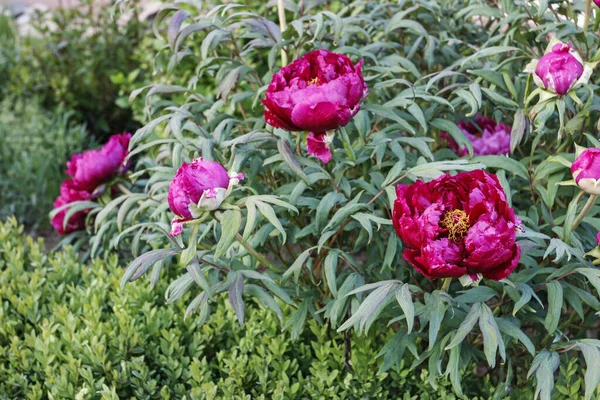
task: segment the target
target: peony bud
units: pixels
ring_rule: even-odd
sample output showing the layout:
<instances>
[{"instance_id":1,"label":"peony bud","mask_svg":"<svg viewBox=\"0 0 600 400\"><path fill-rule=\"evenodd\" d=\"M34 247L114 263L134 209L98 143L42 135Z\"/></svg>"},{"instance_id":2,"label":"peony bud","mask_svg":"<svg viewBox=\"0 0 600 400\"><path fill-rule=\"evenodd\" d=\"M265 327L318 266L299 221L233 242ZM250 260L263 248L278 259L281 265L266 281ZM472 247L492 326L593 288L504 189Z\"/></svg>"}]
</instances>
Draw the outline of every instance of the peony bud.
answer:
<instances>
[{"instance_id":1,"label":"peony bud","mask_svg":"<svg viewBox=\"0 0 600 400\"><path fill-rule=\"evenodd\" d=\"M559 41L554 41L540 60L534 60L527 66L525 71L533 74L533 79L538 86L558 95L565 95L569 90L578 85L587 83L592 73L592 68L584 63L580 55L574 50L570 44L563 43Z\"/></svg>"},{"instance_id":2,"label":"peony bud","mask_svg":"<svg viewBox=\"0 0 600 400\"><path fill-rule=\"evenodd\" d=\"M224 167L219 163L198 158L193 160L191 164L183 163L177 172L169 187L168 202L171 209L179 218L175 218L172 222L171 236L175 236L181 233L183 222L199 217L203 212L216 210L231 191L232 187L238 184L243 178L243 174L232 173L228 174Z\"/></svg>"},{"instance_id":3,"label":"peony bud","mask_svg":"<svg viewBox=\"0 0 600 400\"><path fill-rule=\"evenodd\" d=\"M571 172L576 183L584 192L594 195L600 195L600 149L596 148L591 148L589 149L585 149L576 159L571 166Z\"/></svg>"}]
</instances>

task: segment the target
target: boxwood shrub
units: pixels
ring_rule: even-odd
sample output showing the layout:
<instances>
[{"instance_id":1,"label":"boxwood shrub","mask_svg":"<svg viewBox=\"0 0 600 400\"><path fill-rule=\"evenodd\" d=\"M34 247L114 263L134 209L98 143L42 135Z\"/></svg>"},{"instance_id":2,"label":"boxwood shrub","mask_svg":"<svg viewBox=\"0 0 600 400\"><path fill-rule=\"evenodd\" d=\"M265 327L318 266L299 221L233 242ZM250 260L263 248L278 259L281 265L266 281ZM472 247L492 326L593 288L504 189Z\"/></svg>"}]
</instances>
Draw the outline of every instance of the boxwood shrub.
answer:
<instances>
[{"instance_id":1,"label":"boxwood shrub","mask_svg":"<svg viewBox=\"0 0 600 400\"><path fill-rule=\"evenodd\" d=\"M88 264L82 264L73 248L45 255L43 240L27 237L14 218L9 218L0 228L0 399L7 399L276 399L456 399L449 382L443 378L432 386L427 382L427 371L417 366L412 370L403 362L400 367L378 374L383 359L377 357L378 351L393 333L393 329L350 338L312 320L295 342L273 313L256 305L249 306L247 323L241 328L228 301L221 301L205 324L198 328L195 317L184 318L184 307L190 301L186 297L173 307L164 306L162 280L153 288L149 285L128 285L124 291L118 287L122 273L117 255L112 253L106 260L97 259ZM463 371L469 393L477 393L480 399L507 393L503 384L494 386L487 377L477 377L474 370ZM289 314L291 310L283 308L284 314Z\"/></svg>"}]
</instances>

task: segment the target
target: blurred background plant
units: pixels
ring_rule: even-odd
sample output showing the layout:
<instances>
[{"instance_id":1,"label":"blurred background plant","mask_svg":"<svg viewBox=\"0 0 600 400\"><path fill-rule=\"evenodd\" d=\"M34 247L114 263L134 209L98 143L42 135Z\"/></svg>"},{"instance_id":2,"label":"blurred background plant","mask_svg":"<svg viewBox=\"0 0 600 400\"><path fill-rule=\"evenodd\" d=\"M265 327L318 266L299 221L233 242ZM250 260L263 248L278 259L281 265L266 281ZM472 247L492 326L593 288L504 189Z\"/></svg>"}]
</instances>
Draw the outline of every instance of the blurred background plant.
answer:
<instances>
[{"instance_id":1,"label":"blurred background plant","mask_svg":"<svg viewBox=\"0 0 600 400\"><path fill-rule=\"evenodd\" d=\"M77 123L71 112L60 109L50 110L44 109L36 98L30 98L4 99L0 104L0 137L2 141L0 148L0 220L13 215L30 229L49 228L48 213L58 193L61 182L64 178L65 162L71 154L93 145L83 124Z\"/></svg>"},{"instance_id":2,"label":"blurred background plant","mask_svg":"<svg viewBox=\"0 0 600 400\"><path fill-rule=\"evenodd\" d=\"M134 55L150 24L138 18L139 9L134 1L128 13L118 17L110 5L96 4L91 0L85 0L73 7L33 12L24 32L18 39L16 51L7 79L3 85L9 96L24 97L37 96L45 107L61 106L73 112L75 120L86 123L89 132L101 141L115 132L133 130L137 127L129 107L116 107L115 103L119 96L119 87L111 78L120 73L128 74L139 67Z\"/></svg>"}]
</instances>

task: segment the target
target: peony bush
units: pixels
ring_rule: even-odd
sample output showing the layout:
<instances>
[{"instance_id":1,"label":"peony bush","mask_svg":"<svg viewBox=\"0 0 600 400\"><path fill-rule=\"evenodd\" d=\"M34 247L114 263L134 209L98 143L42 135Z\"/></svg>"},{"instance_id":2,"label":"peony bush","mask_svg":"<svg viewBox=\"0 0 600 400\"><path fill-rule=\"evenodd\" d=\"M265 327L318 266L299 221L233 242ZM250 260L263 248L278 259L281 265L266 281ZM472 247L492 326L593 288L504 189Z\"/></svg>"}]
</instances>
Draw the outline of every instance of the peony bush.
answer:
<instances>
[{"instance_id":1,"label":"peony bush","mask_svg":"<svg viewBox=\"0 0 600 400\"><path fill-rule=\"evenodd\" d=\"M164 293L168 303L186 301L185 317L196 317L200 326L209 319L220 293L226 294L240 324L244 324L246 304L252 300L273 311L296 339L309 319L344 333L348 369L353 331L357 334L391 327L395 333L378 354L381 373L404 363L428 369L427 382L435 388L441 375L449 378L457 396L472 395L461 386L461 376L474 369L502 388L495 398L521 398L525 386L534 381L536 398L551 399L558 369L579 361L586 368L583 398L593 399L600 383L598 325L600 279L599 210L596 204L599 100L595 96L596 65L600 58L598 9L590 1L554 2L409 1L390 3L357 0L348 3L299 1L242 4L166 3L155 18L155 32L164 45L156 54L155 66L168 69L154 84L136 89L129 100L143 99L148 122L130 138L128 160L136 160L122 196L71 203L71 210L87 209L87 238L74 243L94 257L114 248L137 257L124 269L122 287L146 275L153 287L167 267L181 272ZM282 303L295 309L289 317L283 318Z\"/></svg>"}]
</instances>

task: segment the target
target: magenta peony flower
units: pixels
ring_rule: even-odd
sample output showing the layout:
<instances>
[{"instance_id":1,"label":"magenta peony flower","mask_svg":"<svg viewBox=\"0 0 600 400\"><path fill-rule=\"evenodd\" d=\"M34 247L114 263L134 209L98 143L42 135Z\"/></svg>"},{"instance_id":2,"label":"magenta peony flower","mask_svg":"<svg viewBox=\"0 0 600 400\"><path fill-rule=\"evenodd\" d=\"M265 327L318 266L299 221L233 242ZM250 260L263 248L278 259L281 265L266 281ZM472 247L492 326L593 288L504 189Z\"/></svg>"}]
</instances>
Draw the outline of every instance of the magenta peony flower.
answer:
<instances>
[{"instance_id":1,"label":"magenta peony flower","mask_svg":"<svg viewBox=\"0 0 600 400\"><path fill-rule=\"evenodd\" d=\"M264 115L266 122L274 127L294 131L302 131L323 132L335 129L340 126L345 126L349 121L359 110L361 101L367 93L367 87L362 76L362 60L354 66L348 57L342 54L338 54L325 50L317 50L308 53L280 70L273 78L267 90L266 97L262 102L265 106Z\"/></svg>"},{"instance_id":2,"label":"magenta peony flower","mask_svg":"<svg viewBox=\"0 0 600 400\"><path fill-rule=\"evenodd\" d=\"M584 192L594 195L600 195L600 149L596 148L591 148L589 149L585 149L575 160L571 167L571 172L576 183Z\"/></svg>"},{"instance_id":3,"label":"magenta peony flower","mask_svg":"<svg viewBox=\"0 0 600 400\"><path fill-rule=\"evenodd\" d=\"M124 164L125 159L128 154L128 148L131 134L125 133L123 134L113 135L105 145L101 149L84 151L83 154L75 154L67 164L67 174L73 177L74 184L79 188L90 192L96 189L100 185L108 181L116 175L125 171L129 166Z\"/></svg>"},{"instance_id":4,"label":"magenta peony flower","mask_svg":"<svg viewBox=\"0 0 600 400\"><path fill-rule=\"evenodd\" d=\"M206 161L201 158L193 159L191 164L183 163L177 172L169 187L168 200L170 208L179 218L175 218L172 222L171 236L175 236L181 233L183 222L196 218L203 212L217 209L228 194L232 187L238 183L243 178L243 174L233 173L229 174L221 164L213 161Z\"/></svg>"},{"instance_id":5,"label":"magenta peony flower","mask_svg":"<svg viewBox=\"0 0 600 400\"><path fill-rule=\"evenodd\" d=\"M68 208L55 215L51 222L52 225L59 235L64 235L85 228L85 220L87 215L87 211L80 211L71 216L65 228L63 227L65 218ZM91 199L91 194L84 190L79 190L72 180L67 179L62 184L60 190L60 195L53 204L54 208L58 208L67 204L77 201L83 201Z\"/></svg>"},{"instance_id":6,"label":"magenta peony flower","mask_svg":"<svg viewBox=\"0 0 600 400\"><path fill-rule=\"evenodd\" d=\"M322 162L326 164L332 159L332 155L330 149L330 144L333 138L325 133L319 133L309 132L307 139L307 145L308 153L316 157Z\"/></svg>"},{"instance_id":7,"label":"magenta peony flower","mask_svg":"<svg viewBox=\"0 0 600 400\"><path fill-rule=\"evenodd\" d=\"M545 53L540 60L534 60L527 66L526 71L532 73L534 80L538 86L548 90L559 95L564 95L573 87L577 84L587 82L592 72L591 68L585 66L582 59L578 53L574 50L570 44L557 42L552 44L550 50Z\"/></svg>"},{"instance_id":8,"label":"magenta peony flower","mask_svg":"<svg viewBox=\"0 0 600 400\"><path fill-rule=\"evenodd\" d=\"M520 256L520 249L516 241L516 230L519 224L496 176L480 170L451 175L447 174L433 181L427 183L419 181L411 185L399 184L396 189L397 197L395 203L392 218L395 230L406 246L403 254L406 260L423 275L431 279L447 277L457 277L476 282L483 277L487 279L499 280L508 277L516 266Z\"/></svg>"},{"instance_id":9,"label":"magenta peony flower","mask_svg":"<svg viewBox=\"0 0 600 400\"><path fill-rule=\"evenodd\" d=\"M598 234L596 236L596 241L598 246L600 246L600 232L598 232ZM599 1L600 3L600 0L598 0Z\"/></svg>"},{"instance_id":10,"label":"magenta peony flower","mask_svg":"<svg viewBox=\"0 0 600 400\"><path fill-rule=\"evenodd\" d=\"M599 7L600 7L600 0L593 0L595 4Z\"/></svg>"},{"instance_id":11,"label":"magenta peony flower","mask_svg":"<svg viewBox=\"0 0 600 400\"><path fill-rule=\"evenodd\" d=\"M474 121L459 121L458 126L473 145L473 152L475 156L492 155L506 155L510 153L510 139L511 127L507 126L492 119L477 114ZM468 155L468 151L465 145L460 148L457 143L445 132L442 132L442 136L448 141L449 147L461 157Z\"/></svg>"}]
</instances>

